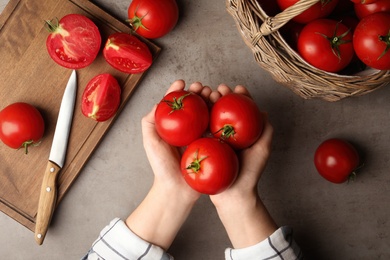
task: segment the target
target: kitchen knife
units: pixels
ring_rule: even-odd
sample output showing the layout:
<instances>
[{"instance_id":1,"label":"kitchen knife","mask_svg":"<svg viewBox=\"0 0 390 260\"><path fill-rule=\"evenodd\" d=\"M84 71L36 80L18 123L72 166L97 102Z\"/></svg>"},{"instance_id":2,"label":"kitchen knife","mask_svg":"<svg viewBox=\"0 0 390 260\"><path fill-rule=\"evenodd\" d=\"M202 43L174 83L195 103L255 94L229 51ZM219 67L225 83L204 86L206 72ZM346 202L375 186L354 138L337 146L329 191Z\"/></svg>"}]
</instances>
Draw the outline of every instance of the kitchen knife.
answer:
<instances>
[{"instance_id":1,"label":"kitchen knife","mask_svg":"<svg viewBox=\"0 0 390 260\"><path fill-rule=\"evenodd\" d=\"M51 218L53 214L57 199L57 189L56 182L58 175L64 164L72 121L76 97L77 91L77 78L76 71L73 70L66 87L64 93L61 103L53 140L48 163L45 171L41 188L36 221L35 234L35 239L38 244L41 245L46 235Z\"/></svg>"}]
</instances>

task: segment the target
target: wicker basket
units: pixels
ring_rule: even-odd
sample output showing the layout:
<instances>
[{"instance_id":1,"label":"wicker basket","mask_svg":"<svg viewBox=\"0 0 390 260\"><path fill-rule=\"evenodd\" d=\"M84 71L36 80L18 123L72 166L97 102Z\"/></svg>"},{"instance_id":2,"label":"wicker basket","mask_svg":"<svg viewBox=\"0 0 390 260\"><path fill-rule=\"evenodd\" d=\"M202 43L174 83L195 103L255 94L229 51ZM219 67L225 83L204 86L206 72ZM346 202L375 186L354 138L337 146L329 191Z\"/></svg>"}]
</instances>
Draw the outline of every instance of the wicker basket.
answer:
<instances>
[{"instance_id":1,"label":"wicker basket","mask_svg":"<svg viewBox=\"0 0 390 260\"><path fill-rule=\"evenodd\" d=\"M341 75L334 73L329 73L314 67L309 64L302 59L299 54L288 45L279 32L278 29L294 17L321 0L301 0L294 5L273 17L268 17L256 0L226 0L226 5L228 12L232 15L245 42L251 49L258 64L272 75L275 80L291 89L296 94L306 99L313 98L319 98L328 101L337 101L347 97L362 95L370 92L390 82L390 71L381 71L369 69L355 75Z\"/></svg>"}]
</instances>

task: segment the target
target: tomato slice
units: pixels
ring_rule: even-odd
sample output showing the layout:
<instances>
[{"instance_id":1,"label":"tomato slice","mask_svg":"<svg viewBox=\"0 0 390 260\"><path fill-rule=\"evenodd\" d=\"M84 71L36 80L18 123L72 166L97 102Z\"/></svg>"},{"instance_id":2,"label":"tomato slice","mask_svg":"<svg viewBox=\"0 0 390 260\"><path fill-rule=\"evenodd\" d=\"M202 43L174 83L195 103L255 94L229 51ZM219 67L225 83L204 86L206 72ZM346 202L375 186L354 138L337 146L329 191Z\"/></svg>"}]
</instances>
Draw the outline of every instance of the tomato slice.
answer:
<instances>
[{"instance_id":1,"label":"tomato slice","mask_svg":"<svg viewBox=\"0 0 390 260\"><path fill-rule=\"evenodd\" d=\"M147 45L139 40L136 36L127 33L119 32L110 35L107 41L103 50L103 54L106 60L111 66L120 71L131 74L141 73L148 69L152 63L152 55Z\"/></svg>"},{"instance_id":2,"label":"tomato slice","mask_svg":"<svg viewBox=\"0 0 390 260\"><path fill-rule=\"evenodd\" d=\"M96 25L88 18L79 14L70 14L63 17L59 22L53 23L53 21L46 21L48 29L51 32L46 41L46 47L51 58L58 64L64 67L74 69L84 68L93 62L99 52L101 44L101 35Z\"/></svg>"},{"instance_id":3,"label":"tomato slice","mask_svg":"<svg viewBox=\"0 0 390 260\"><path fill-rule=\"evenodd\" d=\"M111 74L106 73L104 74L100 74L93 78L87 85L83 93L82 98L82 112L85 116L93 119L100 122L105 121L109 119L114 116L119 106L120 102L121 89L117 81Z\"/></svg>"}]
</instances>

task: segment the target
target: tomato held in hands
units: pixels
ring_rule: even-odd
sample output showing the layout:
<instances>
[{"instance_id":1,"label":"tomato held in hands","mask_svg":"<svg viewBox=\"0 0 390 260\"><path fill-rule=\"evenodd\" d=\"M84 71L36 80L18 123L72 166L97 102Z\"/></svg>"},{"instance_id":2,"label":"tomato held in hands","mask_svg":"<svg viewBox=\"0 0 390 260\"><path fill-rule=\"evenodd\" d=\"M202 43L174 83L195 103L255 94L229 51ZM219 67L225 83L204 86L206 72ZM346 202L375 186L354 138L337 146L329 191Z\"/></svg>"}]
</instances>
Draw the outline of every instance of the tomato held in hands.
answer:
<instances>
[{"instance_id":1,"label":"tomato held in hands","mask_svg":"<svg viewBox=\"0 0 390 260\"><path fill-rule=\"evenodd\" d=\"M333 11L338 3L339 0L321 0L300 14L294 17L292 20L299 23L303 23L305 24L317 19L326 17L327 16ZM277 2L279 6L282 10L284 10L293 5L297 3L300 0L277 0Z\"/></svg>"},{"instance_id":2,"label":"tomato held in hands","mask_svg":"<svg viewBox=\"0 0 390 260\"><path fill-rule=\"evenodd\" d=\"M236 149L243 149L249 147L258 139L262 132L264 124L264 119L259 109L254 101L249 97L242 94L234 93L229 93L229 94L222 96L212 107L210 115L210 130L214 136L221 139L231 145Z\"/></svg>"},{"instance_id":3,"label":"tomato held in hands","mask_svg":"<svg viewBox=\"0 0 390 260\"><path fill-rule=\"evenodd\" d=\"M302 30L299 36L298 43L298 52L308 63L322 70L329 72L338 72L347 66L351 61L354 56L354 51L352 41L352 34L348 28L343 24L337 21L328 19L318 19L307 24Z\"/></svg>"},{"instance_id":4,"label":"tomato held in hands","mask_svg":"<svg viewBox=\"0 0 390 260\"><path fill-rule=\"evenodd\" d=\"M190 144L184 152L182 156L181 163L182 174L186 182L195 190L201 193L211 195L218 194L231 186L237 177L239 168L239 162L236 154L232 148L227 144L215 138L206 137L198 139Z\"/></svg>"},{"instance_id":5,"label":"tomato held in hands","mask_svg":"<svg viewBox=\"0 0 390 260\"><path fill-rule=\"evenodd\" d=\"M354 171L358 168L359 164L359 155L356 149L348 142L344 140L335 138L333 139L329 139L320 144L315 153L314 159L314 163L316 168L320 175L330 182L337 183L342 183L354 177L355 175Z\"/></svg>"},{"instance_id":6,"label":"tomato held in hands","mask_svg":"<svg viewBox=\"0 0 390 260\"><path fill-rule=\"evenodd\" d=\"M12 148L16 149L24 147L26 155L27 154L29 146L38 144L43 136L45 127L43 118L38 110L33 106L29 104L21 102L17 102L19 103L14 103L4 108L0 113L0 138L4 144Z\"/></svg>"},{"instance_id":7,"label":"tomato held in hands","mask_svg":"<svg viewBox=\"0 0 390 260\"><path fill-rule=\"evenodd\" d=\"M50 56L55 62L64 67L74 69L78 69L83 68L91 64L95 59L100 50L101 42L101 35L96 25L88 18L79 14L70 14L65 16L59 21L54 22L52 21L46 21L47 26L50 33L46 41L47 50Z\"/></svg>"},{"instance_id":8,"label":"tomato held in hands","mask_svg":"<svg viewBox=\"0 0 390 260\"><path fill-rule=\"evenodd\" d=\"M147 45L138 39L136 36L127 33L119 32L110 35L104 47L103 52L104 57L109 64L116 69L125 73L134 74L143 72L151 66L152 62L152 55Z\"/></svg>"},{"instance_id":9,"label":"tomato held in hands","mask_svg":"<svg viewBox=\"0 0 390 260\"><path fill-rule=\"evenodd\" d=\"M117 81L111 74L106 73L104 74L100 74L91 79L84 90L82 97L82 104L81 108L84 115L99 122L107 120L114 116L120 104L121 89Z\"/></svg>"},{"instance_id":10,"label":"tomato held in hands","mask_svg":"<svg viewBox=\"0 0 390 260\"><path fill-rule=\"evenodd\" d=\"M380 70L390 70L390 13L380 12L382 13L377 13L364 17L359 23L355 29L353 37L353 44L356 54L360 60L368 66Z\"/></svg>"},{"instance_id":11,"label":"tomato held in hands","mask_svg":"<svg viewBox=\"0 0 390 260\"><path fill-rule=\"evenodd\" d=\"M165 35L172 30L175 26L178 20L179 16L179 12L176 0L133 0L129 6L128 11L128 21L136 33L146 38L152 39L159 38Z\"/></svg>"},{"instance_id":12,"label":"tomato held in hands","mask_svg":"<svg viewBox=\"0 0 390 260\"><path fill-rule=\"evenodd\" d=\"M160 137L169 144L175 146L179 147L188 145L195 140L203 135L208 126L209 120L209 113L207 104L202 97L192 92L189 92L185 90L181 90L168 93L158 104L155 113L156 130Z\"/></svg>"}]
</instances>

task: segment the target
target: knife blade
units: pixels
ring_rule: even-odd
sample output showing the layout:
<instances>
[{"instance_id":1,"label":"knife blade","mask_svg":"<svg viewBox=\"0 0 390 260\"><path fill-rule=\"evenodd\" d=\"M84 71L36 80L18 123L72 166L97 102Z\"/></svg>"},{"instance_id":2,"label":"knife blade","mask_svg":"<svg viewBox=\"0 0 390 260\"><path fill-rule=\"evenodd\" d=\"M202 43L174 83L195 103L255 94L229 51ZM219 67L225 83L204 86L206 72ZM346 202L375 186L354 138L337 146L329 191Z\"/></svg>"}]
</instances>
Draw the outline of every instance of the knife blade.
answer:
<instances>
[{"instance_id":1,"label":"knife blade","mask_svg":"<svg viewBox=\"0 0 390 260\"><path fill-rule=\"evenodd\" d=\"M40 192L35 231L35 240L40 246L43 242L45 237L53 214L57 199L57 187L56 182L60 171L64 165L73 115L77 91L77 78L76 71L73 70L66 86L61 103L50 153L48 163L44 175Z\"/></svg>"}]
</instances>

